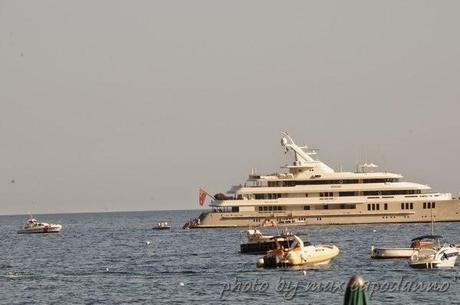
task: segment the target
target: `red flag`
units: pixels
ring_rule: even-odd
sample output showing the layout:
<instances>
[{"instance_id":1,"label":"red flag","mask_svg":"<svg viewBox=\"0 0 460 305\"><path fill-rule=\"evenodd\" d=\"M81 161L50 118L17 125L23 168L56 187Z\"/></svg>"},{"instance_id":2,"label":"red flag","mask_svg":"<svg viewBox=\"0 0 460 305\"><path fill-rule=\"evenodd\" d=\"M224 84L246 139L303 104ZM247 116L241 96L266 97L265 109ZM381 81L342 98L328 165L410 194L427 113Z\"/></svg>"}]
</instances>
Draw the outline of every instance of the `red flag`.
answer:
<instances>
[{"instance_id":1,"label":"red flag","mask_svg":"<svg viewBox=\"0 0 460 305\"><path fill-rule=\"evenodd\" d=\"M200 206L203 206L205 202L207 194L208 193L204 191L204 190L200 188L199 191L199 202Z\"/></svg>"}]
</instances>

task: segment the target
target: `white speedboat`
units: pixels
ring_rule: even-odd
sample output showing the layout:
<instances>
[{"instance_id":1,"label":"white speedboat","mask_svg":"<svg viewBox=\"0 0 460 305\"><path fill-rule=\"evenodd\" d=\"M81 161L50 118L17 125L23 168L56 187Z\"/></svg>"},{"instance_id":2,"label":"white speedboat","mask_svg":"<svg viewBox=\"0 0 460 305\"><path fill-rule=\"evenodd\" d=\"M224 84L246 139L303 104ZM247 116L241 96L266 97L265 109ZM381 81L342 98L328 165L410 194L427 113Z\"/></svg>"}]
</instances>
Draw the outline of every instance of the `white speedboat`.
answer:
<instances>
[{"instance_id":1,"label":"white speedboat","mask_svg":"<svg viewBox=\"0 0 460 305\"><path fill-rule=\"evenodd\" d=\"M267 255L258 259L257 264L258 267L296 266L301 265L310 266L316 266L328 264L331 260L339 254L339 249L334 245L329 244L311 245L305 246L302 240L298 236L294 235L294 241L290 248L286 249L280 246L276 249L268 251Z\"/></svg>"},{"instance_id":2,"label":"white speedboat","mask_svg":"<svg viewBox=\"0 0 460 305\"><path fill-rule=\"evenodd\" d=\"M57 233L61 230L62 226L62 225L58 224L54 224L44 223L38 221L31 216L30 216L27 221L26 225L24 225L21 229L17 231L18 234L22 234L43 233Z\"/></svg>"},{"instance_id":3,"label":"white speedboat","mask_svg":"<svg viewBox=\"0 0 460 305\"><path fill-rule=\"evenodd\" d=\"M409 264L411 268L427 269L450 268L454 267L457 258L459 253L457 249L454 245L446 245L442 247L437 249L420 249L415 252L410 258Z\"/></svg>"},{"instance_id":4,"label":"white speedboat","mask_svg":"<svg viewBox=\"0 0 460 305\"><path fill-rule=\"evenodd\" d=\"M412 239L410 247L406 248L375 248L373 245L371 248L371 258L378 259L387 259L406 258L410 258L417 250L422 249L431 249L438 245L439 245L439 240L443 236L435 235L425 235Z\"/></svg>"}]
</instances>

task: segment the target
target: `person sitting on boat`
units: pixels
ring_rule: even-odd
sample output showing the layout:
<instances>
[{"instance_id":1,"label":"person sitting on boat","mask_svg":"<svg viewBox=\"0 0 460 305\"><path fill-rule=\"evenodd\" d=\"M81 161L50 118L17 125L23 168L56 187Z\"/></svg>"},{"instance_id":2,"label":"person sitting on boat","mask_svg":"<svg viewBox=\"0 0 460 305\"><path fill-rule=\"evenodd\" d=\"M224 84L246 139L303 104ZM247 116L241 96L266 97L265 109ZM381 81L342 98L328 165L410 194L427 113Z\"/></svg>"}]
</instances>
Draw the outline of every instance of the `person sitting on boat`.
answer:
<instances>
[{"instance_id":1,"label":"person sitting on boat","mask_svg":"<svg viewBox=\"0 0 460 305\"><path fill-rule=\"evenodd\" d=\"M287 228L284 228L281 233L281 236L286 236L290 235L290 234Z\"/></svg>"},{"instance_id":2,"label":"person sitting on boat","mask_svg":"<svg viewBox=\"0 0 460 305\"><path fill-rule=\"evenodd\" d=\"M256 230L258 229L254 230L253 237L256 239L258 239L262 237L262 233L258 230Z\"/></svg>"}]
</instances>

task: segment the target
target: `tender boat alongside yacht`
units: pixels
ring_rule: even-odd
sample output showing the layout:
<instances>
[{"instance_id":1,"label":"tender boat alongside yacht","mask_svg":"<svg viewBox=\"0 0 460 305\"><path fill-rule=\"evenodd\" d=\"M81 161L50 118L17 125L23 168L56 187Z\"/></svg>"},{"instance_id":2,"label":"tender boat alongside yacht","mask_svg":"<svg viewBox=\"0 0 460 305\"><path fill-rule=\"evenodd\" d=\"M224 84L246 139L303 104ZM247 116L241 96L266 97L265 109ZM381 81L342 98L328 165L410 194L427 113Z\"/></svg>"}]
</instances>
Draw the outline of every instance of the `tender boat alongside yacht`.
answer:
<instances>
[{"instance_id":1,"label":"tender boat alongside yacht","mask_svg":"<svg viewBox=\"0 0 460 305\"><path fill-rule=\"evenodd\" d=\"M270 267L293 266L299 266L301 265L310 267L324 265L328 264L331 260L339 254L339 249L335 245L329 244L312 245L304 246L304 243L298 236L294 235L294 242L290 247L286 249L280 246L273 250L268 251L264 257L258 259L257 264L258 267Z\"/></svg>"},{"instance_id":2,"label":"tender boat alongside yacht","mask_svg":"<svg viewBox=\"0 0 460 305\"><path fill-rule=\"evenodd\" d=\"M58 233L62 229L62 225L58 224L52 224L39 222L39 221L31 216L27 219L27 220L26 224L17 231L18 234L23 234L44 233Z\"/></svg>"}]
</instances>

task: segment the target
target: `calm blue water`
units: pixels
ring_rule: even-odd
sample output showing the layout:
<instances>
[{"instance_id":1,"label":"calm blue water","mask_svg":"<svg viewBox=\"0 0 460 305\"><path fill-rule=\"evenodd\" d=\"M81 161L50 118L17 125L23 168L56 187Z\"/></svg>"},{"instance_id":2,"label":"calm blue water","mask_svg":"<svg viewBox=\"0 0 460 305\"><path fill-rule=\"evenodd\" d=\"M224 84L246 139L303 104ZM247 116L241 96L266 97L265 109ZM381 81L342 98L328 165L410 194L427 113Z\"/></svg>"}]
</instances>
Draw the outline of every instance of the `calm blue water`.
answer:
<instances>
[{"instance_id":1,"label":"calm blue water","mask_svg":"<svg viewBox=\"0 0 460 305\"><path fill-rule=\"evenodd\" d=\"M42 221L64 224L60 234L17 235L16 231L25 220L25 216L0 216L0 223L0 293L0 304L278 304L282 302L289 304L342 304L343 292L339 290L341 283L347 281L353 274L360 273L374 285L370 304L460 304L460 286L459 267L449 270L412 270L404 260L374 261L369 258L370 245L406 246L414 236L429 233L430 228L428 224L300 227L292 231L306 233L312 242L331 242L340 247L341 253L329 266L314 270L294 269L258 269L255 263L258 256L238 254L241 238L241 229L209 229L185 231L179 229L187 219L198 216L199 211L163 211L150 212L36 215ZM436 227L436 233L442 233L449 240L460 243L458 223L438 223ZM407 292L407 285L422 282L443 285L438 287L440 291L429 291ZM170 231L153 231L150 226L163 218L172 223L175 228ZM311 287L322 283L322 289Z\"/></svg>"}]
</instances>

